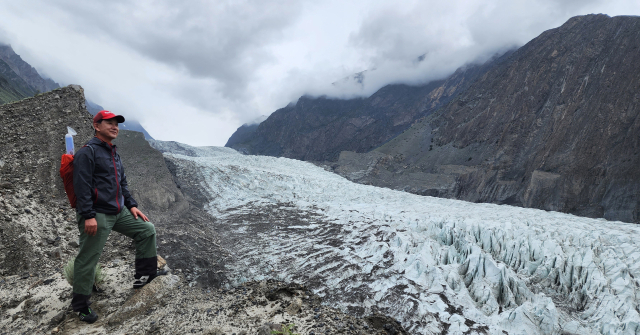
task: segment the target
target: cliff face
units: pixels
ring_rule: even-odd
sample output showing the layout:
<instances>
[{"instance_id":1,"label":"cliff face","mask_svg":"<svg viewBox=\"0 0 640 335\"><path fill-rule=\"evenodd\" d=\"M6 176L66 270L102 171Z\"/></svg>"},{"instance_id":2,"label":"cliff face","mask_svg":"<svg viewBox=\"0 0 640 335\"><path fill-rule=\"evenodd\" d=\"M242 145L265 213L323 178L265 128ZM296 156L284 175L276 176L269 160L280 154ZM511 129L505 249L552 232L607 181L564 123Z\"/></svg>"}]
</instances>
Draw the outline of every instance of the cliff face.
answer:
<instances>
[{"instance_id":1,"label":"cliff face","mask_svg":"<svg viewBox=\"0 0 640 335\"><path fill-rule=\"evenodd\" d=\"M381 89L370 97L346 100L319 98L301 97L295 105L290 105L275 112L253 130L243 126L232 136L226 146L247 153L274 156L280 156L311 161L336 161L341 151L367 152L379 146L408 128L414 121L431 113L446 103L495 63L490 61L488 64L467 66L458 70L450 77L421 86L389 85Z\"/></svg>"},{"instance_id":2,"label":"cliff face","mask_svg":"<svg viewBox=\"0 0 640 335\"><path fill-rule=\"evenodd\" d=\"M421 194L451 197L471 201L511 204L637 223L640 217L640 17L609 17L605 15L589 15L573 18L559 28L547 31L518 50L486 73L441 110L417 123L399 136L370 154L361 156L344 153L338 171L354 180L401 189Z\"/></svg>"}]
</instances>

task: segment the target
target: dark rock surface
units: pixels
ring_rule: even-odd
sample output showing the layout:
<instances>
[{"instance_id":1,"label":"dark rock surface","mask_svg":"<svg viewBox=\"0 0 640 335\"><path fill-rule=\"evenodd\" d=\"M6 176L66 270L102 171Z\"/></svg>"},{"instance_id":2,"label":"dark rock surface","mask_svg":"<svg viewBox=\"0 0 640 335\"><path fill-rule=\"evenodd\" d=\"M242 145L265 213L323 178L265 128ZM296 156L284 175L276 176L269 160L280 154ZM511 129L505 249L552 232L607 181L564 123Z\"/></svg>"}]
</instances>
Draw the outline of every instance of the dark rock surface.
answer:
<instances>
[{"instance_id":1,"label":"dark rock surface","mask_svg":"<svg viewBox=\"0 0 640 335\"><path fill-rule=\"evenodd\" d=\"M30 97L40 93L50 91L60 87L57 83L50 79L41 77L39 73L19 56L14 51L9 45L2 45L0 42L0 105L6 103L16 101ZM129 117L126 122L120 126L120 129L142 132L147 139L153 139L143 126L136 119ZM86 100L85 105L90 114L94 115L105 108L90 101Z\"/></svg>"},{"instance_id":2,"label":"dark rock surface","mask_svg":"<svg viewBox=\"0 0 640 335\"><path fill-rule=\"evenodd\" d=\"M359 98L347 100L324 98L301 97L297 102L275 112L256 127L242 126L232 136L226 146L250 154L280 156L310 161L336 161L341 151L368 152L396 136L418 119L428 115L447 102L495 64L493 60L481 65L471 65L461 68L448 78L419 86L391 85L384 87L368 98Z\"/></svg>"},{"instance_id":3,"label":"dark rock surface","mask_svg":"<svg viewBox=\"0 0 640 335\"><path fill-rule=\"evenodd\" d=\"M33 96L36 94L50 91L59 87L59 85L51 80L42 78L34 68L23 60L19 55L17 55L9 45L5 45L0 42L0 105Z\"/></svg>"},{"instance_id":4,"label":"dark rock surface","mask_svg":"<svg viewBox=\"0 0 640 335\"><path fill-rule=\"evenodd\" d=\"M363 155L343 153L335 171L355 181L405 190L419 194L456 198L469 201L508 204L572 213L577 215L635 222L640 220L640 84L640 17L609 17L605 15L588 15L573 18L559 28L548 30L512 54L504 57L499 65L490 69L466 90L437 112L417 122L409 129L373 152Z\"/></svg>"}]
</instances>

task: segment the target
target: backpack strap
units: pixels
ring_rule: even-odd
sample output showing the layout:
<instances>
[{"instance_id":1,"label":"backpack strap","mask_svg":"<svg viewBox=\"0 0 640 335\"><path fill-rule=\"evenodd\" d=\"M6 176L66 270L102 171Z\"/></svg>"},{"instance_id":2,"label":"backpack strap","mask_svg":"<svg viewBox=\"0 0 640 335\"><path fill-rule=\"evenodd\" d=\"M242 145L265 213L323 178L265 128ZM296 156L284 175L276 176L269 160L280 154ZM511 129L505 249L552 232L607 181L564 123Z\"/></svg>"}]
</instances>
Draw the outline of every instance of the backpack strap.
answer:
<instances>
[{"instance_id":1,"label":"backpack strap","mask_svg":"<svg viewBox=\"0 0 640 335\"><path fill-rule=\"evenodd\" d=\"M89 147L92 151L92 153L95 161L95 151L94 149L91 145L87 144L86 144L81 148L85 147Z\"/></svg>"},{"instance_id":2,"label":"backpack strap","mask_svg":"<svg viewBox=\"0 0 640 335\"><path fill-rule=\"evenodd\" d=\"M90 145L88 144L84 145L90 148L91 148L93 156L94 156L94 161L95 159L95 151L93 147Z\"/></svg>"}]
</instances>

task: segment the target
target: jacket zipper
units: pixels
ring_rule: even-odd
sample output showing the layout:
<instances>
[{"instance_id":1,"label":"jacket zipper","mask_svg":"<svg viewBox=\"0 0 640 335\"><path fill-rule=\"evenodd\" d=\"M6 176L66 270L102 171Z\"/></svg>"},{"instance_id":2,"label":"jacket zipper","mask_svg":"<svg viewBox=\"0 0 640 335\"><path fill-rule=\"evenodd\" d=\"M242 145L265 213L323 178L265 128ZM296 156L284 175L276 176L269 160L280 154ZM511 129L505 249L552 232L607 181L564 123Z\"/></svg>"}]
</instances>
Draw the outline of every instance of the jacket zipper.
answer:
<instances>
[{"instance_id":1,"label":"jacket zipper","mask_svg":"<svg viewBox=\"0 0 640 335\"><path fill-rule=\"evenodd\" d=\"M118 210L118 214L121 210L121 208L119 204L119 196L118 198L119 190L119 184L118 177L117 173L118 173L115 161L114 150L113 152L113 147L114 146L110 145L111 149L112 163L113 161L115 175L116 183L116 202Z\"/></svg>"}]
</instances>

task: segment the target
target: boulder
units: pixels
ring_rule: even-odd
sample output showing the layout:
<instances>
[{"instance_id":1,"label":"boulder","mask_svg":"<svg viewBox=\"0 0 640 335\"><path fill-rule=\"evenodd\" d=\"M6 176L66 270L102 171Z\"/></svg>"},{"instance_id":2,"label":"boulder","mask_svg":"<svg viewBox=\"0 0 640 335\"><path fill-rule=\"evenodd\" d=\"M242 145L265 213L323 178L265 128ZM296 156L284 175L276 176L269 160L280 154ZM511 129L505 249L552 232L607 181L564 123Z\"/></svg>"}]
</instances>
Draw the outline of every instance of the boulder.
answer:
<instances>
[{"instance_id":1,"label":"boulder","mask_svg":"<svg viewBox=\"0 0 640 335\"><path fill-rule=\"evenodd\" d=\"M165 276L159 276L150 283L140 289L126 301L119 310L111 315L108 320L108 325L117 325L122 323L146 312L151 308L156 305L168 294L174 289L179 281L179 277L172 275L167 275Z\"/></svg>"}]
</instances>

